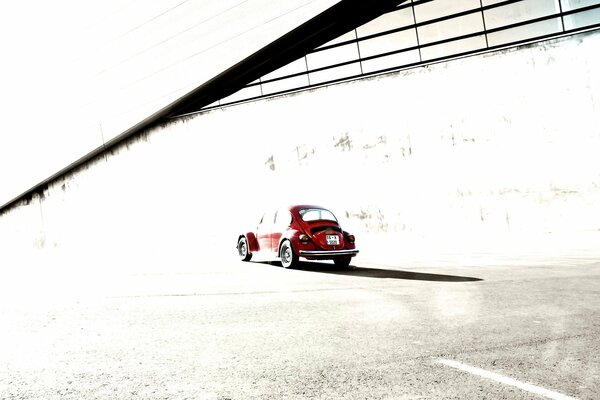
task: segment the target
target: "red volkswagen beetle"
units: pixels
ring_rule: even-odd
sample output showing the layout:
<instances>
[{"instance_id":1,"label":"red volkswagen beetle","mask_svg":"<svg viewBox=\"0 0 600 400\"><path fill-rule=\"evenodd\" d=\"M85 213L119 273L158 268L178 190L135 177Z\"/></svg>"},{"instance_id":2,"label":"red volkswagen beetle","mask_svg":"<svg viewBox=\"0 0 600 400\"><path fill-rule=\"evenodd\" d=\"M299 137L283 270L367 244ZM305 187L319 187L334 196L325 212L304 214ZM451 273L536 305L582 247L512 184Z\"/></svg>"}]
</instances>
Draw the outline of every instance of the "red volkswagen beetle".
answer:
<instances>
[{"instance_id":1,"label":"red volkswagen beetle","mask_svg":"<svg viewBox=\"0 0 600 400\"><path fill-rule=\"evenodd\" d=\"M255 231L238 235L237 249L240 259L244 261L249 261L255 253L267 254L280 259L283 267L288 268L296 266L300 257L312 260L333 260L337 267L348 267L351 260L358 252L355 246L355 237L342 229L333 213L323 207L312 205L297 205L272 212L264 213Z\"/></svg>"}]
</instances>

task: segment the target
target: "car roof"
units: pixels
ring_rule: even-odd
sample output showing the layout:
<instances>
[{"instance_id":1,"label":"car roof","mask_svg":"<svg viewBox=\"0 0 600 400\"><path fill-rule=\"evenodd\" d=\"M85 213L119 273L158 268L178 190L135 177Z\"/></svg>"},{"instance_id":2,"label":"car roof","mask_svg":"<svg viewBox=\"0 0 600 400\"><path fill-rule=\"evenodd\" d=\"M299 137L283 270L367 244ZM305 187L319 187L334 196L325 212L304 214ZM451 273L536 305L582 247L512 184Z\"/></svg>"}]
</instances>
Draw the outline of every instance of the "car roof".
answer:
<instances>
[{"instance_id":1,"label":"car roof","mask_svg":"<svg viewBox=\"0 0 600 400\"><path fill-rule=\"evenodd\" d=\"M289 211L297 213L299 210L306 209L324 209L328 210L325 207L317 205L301 204L303 205L293 205L288 207L288 209Z\"/></svg>"}]
</instances>

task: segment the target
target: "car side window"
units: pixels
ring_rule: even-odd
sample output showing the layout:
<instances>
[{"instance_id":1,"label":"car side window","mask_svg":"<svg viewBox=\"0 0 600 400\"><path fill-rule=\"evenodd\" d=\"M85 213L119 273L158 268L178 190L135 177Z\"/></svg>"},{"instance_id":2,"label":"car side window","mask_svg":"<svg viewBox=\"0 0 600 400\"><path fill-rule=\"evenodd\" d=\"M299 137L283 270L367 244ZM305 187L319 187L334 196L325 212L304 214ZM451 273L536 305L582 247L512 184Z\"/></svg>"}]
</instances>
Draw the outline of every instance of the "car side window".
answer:
<instances>
[{"instance_id":1,"label":"car side window","mask_svg":"<svg viewBox=\"0 0 600 400\"><path fill-rule=\"evenodd\" d=\"M260 225L266 226L270 226L272 225L274 221L275 215L272 211L268 211L264 213L262 219L261 217Z\"/></svg>"},{"instance_id":2,"label":"car side window","mask_svg":"<svg viewBox=\"0 0 600 400\"><path fill-rule=\"evenodd\" d=\"M283 229L284 229L289 226L292 220L292 218L291 213L287 210L278 210L275 217L275 221L274 223L276 228Z\"/></svg>"}]
</instances>

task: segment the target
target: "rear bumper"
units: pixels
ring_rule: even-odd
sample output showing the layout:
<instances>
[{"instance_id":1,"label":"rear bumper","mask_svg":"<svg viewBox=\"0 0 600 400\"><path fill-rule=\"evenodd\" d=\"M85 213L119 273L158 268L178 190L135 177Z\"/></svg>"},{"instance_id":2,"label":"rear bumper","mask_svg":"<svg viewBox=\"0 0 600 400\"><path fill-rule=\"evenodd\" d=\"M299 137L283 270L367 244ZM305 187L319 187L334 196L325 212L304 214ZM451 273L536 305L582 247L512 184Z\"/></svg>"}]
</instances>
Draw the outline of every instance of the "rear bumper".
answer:
<instances>
[{"instance_id":1,"label":"rear bumper","mask_svg":"<svg viewBox=\"0 0 600 400\"><path fill-rule=\"evenodd\" d=\"M346 256L355 256L360 251L356 249L352 249L350 250L299 250L299 255L305 257L321 257L325 258L329 257Z\"/></svg>"}]
</instances>

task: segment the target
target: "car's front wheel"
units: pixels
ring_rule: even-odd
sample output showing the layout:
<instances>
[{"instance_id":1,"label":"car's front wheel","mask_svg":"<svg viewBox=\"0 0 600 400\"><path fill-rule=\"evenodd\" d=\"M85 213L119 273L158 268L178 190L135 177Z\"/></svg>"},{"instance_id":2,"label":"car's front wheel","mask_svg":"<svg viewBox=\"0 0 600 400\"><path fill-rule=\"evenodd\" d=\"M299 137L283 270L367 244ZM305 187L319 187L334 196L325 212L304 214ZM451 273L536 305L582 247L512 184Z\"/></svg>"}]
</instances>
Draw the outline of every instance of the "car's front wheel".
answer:
<instances>
[{"instance_id":1,"label":"car's front wheel","mask_svg":"<svg viewBox=\"0 0 600 400\"><path fill-rule=\"evenodd\" d=\"M237 247L240 260L245 261L249 261L252 257L252 253L250 253L248 249L248 245L247 241L245 237L241 237L238 242L238 246Z\"/></svg>"},{"instance_id":2,"label":"car's front wheel","mask_svg":"<svg viewBox=\"0 0 600 400\"><path fill-rule=\"evenodd\" d=\"M293 251L290 241L288 239L282 243L280 251L280 257L283 268L294 268L298 263L298 257Z\"/></svg>"}]
</instances>

